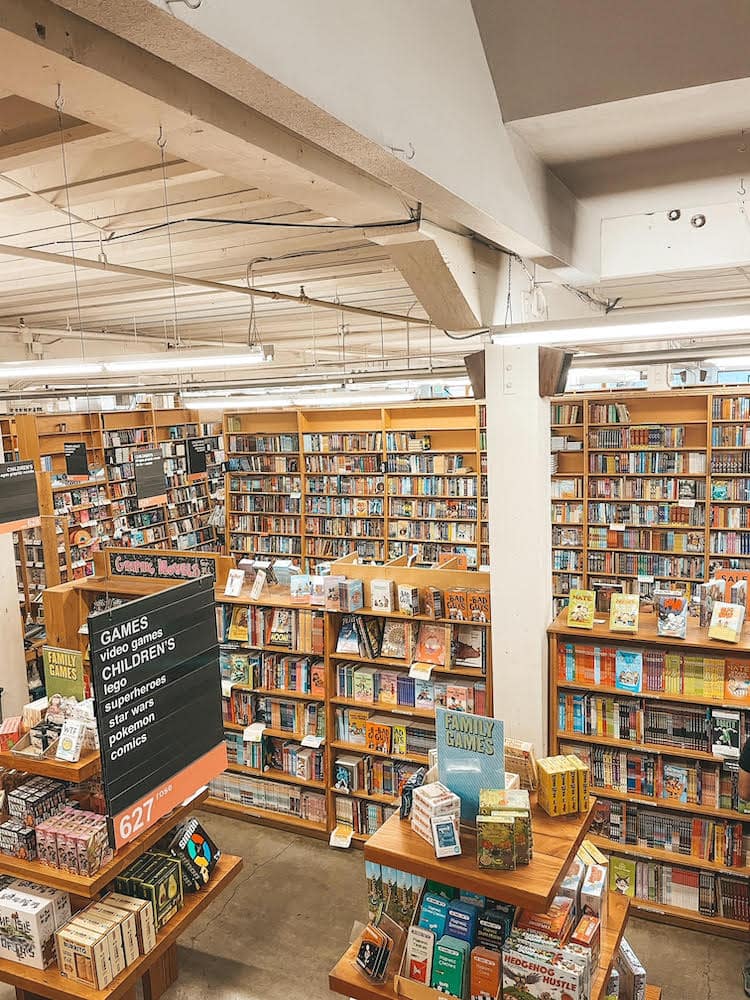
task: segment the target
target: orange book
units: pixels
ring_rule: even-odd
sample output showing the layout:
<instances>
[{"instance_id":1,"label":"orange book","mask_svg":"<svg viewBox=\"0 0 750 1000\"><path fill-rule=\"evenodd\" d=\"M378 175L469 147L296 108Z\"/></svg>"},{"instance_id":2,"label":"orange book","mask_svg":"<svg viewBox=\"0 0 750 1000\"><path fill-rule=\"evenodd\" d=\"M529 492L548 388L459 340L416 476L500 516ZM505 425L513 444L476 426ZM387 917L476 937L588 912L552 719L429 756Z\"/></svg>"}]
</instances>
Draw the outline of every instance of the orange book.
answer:
<instances>
[{"instance_id":1,"label":"orange book","mask_svg":"<svg viewBox=\"0 0 750 1000\"><path fill-rule=\"evenodd\" d=\"M366 729L366 745L368 750L384 753L391 753L391 742L392 730L390 725L378 717L374 717L367 720Z\"/></svg>"},{"instance_id":2,"label":"orange book","mask_svg":"<svg viewBox=\"0 0 750 1000\"><path fill-rule=\"evenodd\" d=\"M470 996L475 997L496 997L499 991L501 972L501 953L479 946L473 949L471 953L471 987Z\"/></svg>"},{"instance_id":3,"label":"orange book","mask_svg":"<svg viewBox=\"0 0 750 1000\"><path fill-rule=\"evenodd\" d=\"M449 619L466 621L469 620L468 591L461 589L454 589L445 591L446 614Z\"/></svg>"},{"instance_id":4,"label":"orange book","mask_svg":"<svg viewBox=\"0 0 750 1000\"><path fill-rule=\"evenodd\" d=\"M446 666L448 662L449 638L448 632L449 626L427 623L422 623L419 628L419 632L414 654L414 661L439 666Z\"/></svg>"},{"instance_id":5,"label":"orange book","mask_svg":"<svg viewBox=\"0 0 750 1000\"><path fill-rule=\"evenodd\" d=\"M311 682L310 694L316 697L325 697L325 668L324 663L313 663L310 674Z\"/></svg>"},{"instance_id":6,"label":"orange book","mask_svg":"<svg viewBox=\"0 0 750 1000\"><path fill-rule=\"evenodd\" d=\"M491 618L490 597L489 591L483 590L469 590L467 595L468 605L468 617L470 621L486 622L490 622Z\"/></svg>"},{"instance_id":7,"label":"orange book","mask_svg":"<svg viewBox=\"0 0 750 1000\"><path fill-rule=\"evenodd\" d=\"M725 698L735 701L750 703L750 662L728 660L725 669L725 675L724 692Z\"/></svg>"}]
</instances>

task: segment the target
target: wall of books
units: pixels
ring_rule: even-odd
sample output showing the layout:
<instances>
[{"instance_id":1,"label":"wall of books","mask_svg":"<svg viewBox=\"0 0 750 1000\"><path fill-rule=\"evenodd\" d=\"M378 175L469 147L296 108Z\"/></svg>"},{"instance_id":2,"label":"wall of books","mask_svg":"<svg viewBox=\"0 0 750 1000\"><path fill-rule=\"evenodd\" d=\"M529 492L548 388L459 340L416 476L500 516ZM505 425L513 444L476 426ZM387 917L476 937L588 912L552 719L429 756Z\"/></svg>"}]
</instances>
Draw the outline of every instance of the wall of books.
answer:
<instances>
[{"instance_id":1,"label":"wall of books","mask_svg":"<svg viewBox=\"0 0 750 1000\"><path fill-rule=\"evenodd\" d=\"M750 643L746 638L731 646L708 637L706 630L695 618L687 622L684 640L659 635L654 614L641 615L636 634L611 633L608 620L585 632L568 626L564 612L550 629L550 742L553 752L574 753L590 765L597 803L593 827L595 844L607 851L619 887L643 915L745 940L750 918L750 803L741 802L738 792L738 760L741 746L750 735Z\"/></svg>"},{"instance_id":2,"label":"wall of books","mask_svg":"<svg viewBox=\"0 0 750 1000\"><path fill-rule=\"evenodd\" d=\"M253 601L248 591L237 597L217 596L225 733L230 763L228 771L212 785L208 807L325 837L339 824L350 830L354 841L364 842L398 806L401 786L418 768L428 766L428 751L435 746L435 707L440 705L459 710L492 713L488 574L337 563L329 577L293 576L286 590L275 586Z\"/></svg>"},{"instance_id":3,"label":"wall of books","mask_svg":"<svg viewBox=\"0 0 750 1000\"><path fill-rule=\"evenodd\" d=\"M416 565L427 566L456 556L470 570L489 564L486 483L486 443L480 425L482 407L467 401L444 401L385 408L356 408L227 414L223 428L227 445L227 547L232 555L252 554L299 558L312 572L317 564L355 552L364 560L382 562L404 555L414 557Z\"/></svg>"},{"instance_id":4,"label":"wall of books","mask_svg":"<svg viewBox=\"0 0 750 1000\"><path fill-rule=\"evenodd\" d=\"M675 390L663 393L569 395L552 400L551 424L552 522L552 589L556 613L566 603L569 590L583 587L599 593L598 608L606 610L611 592L639 593L646 603L657 587L676 587L689 594L718 567L750 570L750 393L725 388Z\"/></svg>"}]
</instances>

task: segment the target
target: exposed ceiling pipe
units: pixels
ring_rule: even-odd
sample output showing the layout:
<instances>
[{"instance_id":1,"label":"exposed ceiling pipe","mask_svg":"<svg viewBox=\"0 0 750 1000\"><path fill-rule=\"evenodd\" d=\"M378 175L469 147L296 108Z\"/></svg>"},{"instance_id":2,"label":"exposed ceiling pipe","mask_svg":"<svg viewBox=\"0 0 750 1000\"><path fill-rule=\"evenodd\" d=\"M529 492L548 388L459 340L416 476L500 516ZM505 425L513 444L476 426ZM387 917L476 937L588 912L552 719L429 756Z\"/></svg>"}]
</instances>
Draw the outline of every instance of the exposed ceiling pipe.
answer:
<instances>
[{"instance_id":1,"label":"exposed ceiling pipe","mask_svg":"<svg viewBox=\"0 0 750 1000\"><path fill-rule=\"evenodd\" d=\"M109 236L112 232L110 227L101 226L82 217L56 204L42 195L5 174L0 174L0 181L20 191L33 200L42 204L49 209L63 215L68 219L76 223L82 224L96 232L101 236Z\"/></svg>"},{"instance_id":2,"label":"exposed ceiling pipe","mask_svg":"<svg viewBox=\"0 0 750 1000\"><path fill-rule=\"evenodd\" d=\"M664 363L677 364L689 360L700 361L707 357L732 357L745 352L750 353L750 341L732 341L730 345L718 346L706 343L699 347L680 348L679 351L664 349L649 351L641 351L598 354L594 355L582 354L576 355L571 364L571 368L603 368L615 366L631 367L641 365Z\"/></svg>"},{"instance_id":3,"label":"exposed ceiling pipe","mask_svg":"<svg viewBox=\"0 0 750 1000\"><path fill-rule=\"evenodd\" d=\"M20 337L24 333L30 333L35 336L52 338L54 340L74 340L80 343L80 332L72 329L51 328L23 325L16 326L4 325L0 327L0 336ZM93 345L95 341L118 343L126 343L133 347L136 347L136 339L133 333L119 333L106 331L90 330L86 332L87 338L87 345ZM155 336L143 335L139 333L137 342L145 344L155 344L163 348L164 339L163 335ZM221 340L197 340L191 339L189 345L215 348L223 346Z\"/></svg>"},{"instance_id":4,"label":"exposed ceiling pipe","mask_svg":"<svg viewBox=\"0 0 750 1000\"><path fill-rule=\"evenodd\" d=\"M430 326L429 319L393 313L314 298L303 294L297 295L264 289L208 280L190 276L115 264L107 260L102 261L18 247L0 243L0 255L29 259L47 263L121 274L151 280L205 288L217 291L270 299L276 301L286 301L308 306L340 312L424 326Z\"/></svg>"}]
</instances>

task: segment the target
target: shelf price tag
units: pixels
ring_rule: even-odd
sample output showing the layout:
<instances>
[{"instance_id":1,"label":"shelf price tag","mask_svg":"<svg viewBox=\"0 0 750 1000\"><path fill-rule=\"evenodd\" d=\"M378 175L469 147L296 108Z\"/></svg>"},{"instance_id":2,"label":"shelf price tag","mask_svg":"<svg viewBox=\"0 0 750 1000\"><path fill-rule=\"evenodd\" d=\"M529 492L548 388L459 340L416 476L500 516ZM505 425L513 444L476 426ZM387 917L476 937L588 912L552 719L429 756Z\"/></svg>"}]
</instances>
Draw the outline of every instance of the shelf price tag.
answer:
<instances>
[{"instance_id":1,"label":"shelf price tag","mask_svg":"<svg viewBox=\"0 0 750 1000\"><path fill-rule=\"evenodd\" d=\"M610 531L621 532L625 532L625 525L618 523L612 523L608 526Z\"/></svg>"},{"instance_id":2,"label":"shelf price tag","mask_svg":"<svg viewBox=\"0 0 750 1000\"><path fill-rule=\"evenodd\" d=\"M687 499L683 498L678 501L678 507L682 508L693 509L696 505L696 499Z\"/></svg>"},{"instance_id":3,"label":"shelf price tag","mask_svg":"<svg viewBox=\"0 0 750 1000\"><path fill-rule=\"evenodd\" d=\"M324 737L313 735L306 735L301 741L301 745L308 748L319 749L324 742Z\"/></svg>"},{"instance_id":4,"label":"shelf price tag","mask_svg":"<svg viewBox=\"0 0 750 1000\"><path fill-rule=\"evenodd\" d=\"M266 727L264 722L255 722L245 728L243 732L243 742L260 743L262 740L263 733Z\"/></svg>"},{"instance_id":5,"label":"shelf price tag","mask_svg":"<svg viewBox=\"0 0 750 1000\"><path fill-rule=\"evenodd\" d=\"M646 575L640 574L636 577L639 583L654 583L654 579L655 579L653 575Z\"/></svg>"}]
</instances>

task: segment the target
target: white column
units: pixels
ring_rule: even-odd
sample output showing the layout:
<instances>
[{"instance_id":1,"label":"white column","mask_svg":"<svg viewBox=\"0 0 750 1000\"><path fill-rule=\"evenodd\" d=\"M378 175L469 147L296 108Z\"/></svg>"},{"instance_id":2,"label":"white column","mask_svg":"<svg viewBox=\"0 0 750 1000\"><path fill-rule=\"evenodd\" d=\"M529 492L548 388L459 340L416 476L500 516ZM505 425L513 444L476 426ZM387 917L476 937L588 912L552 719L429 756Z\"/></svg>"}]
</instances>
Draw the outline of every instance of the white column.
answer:
<instances>
[{"instance_id":1,"label":"white column","mask_svg":"<svg viewBox=\"0 0 750 1000\"><path fill-rule=\"evenodd\" d=\"M485 349L486 372L487 436L494 704L494 715L504 721L507 735L532 741L539 757L547 752L547 650L546 631L552 616L551 586L550 459L550 428L549 403L538 395L538 348L491 345Z\"/></svg>"},{"instance_id":2,"label":"white column","mask_svg":"<svg viewBox=\"0 0 750 1000\"><path fill-rule=\"evenodd\" d=\"M19 611L18 592L13 541L13 534L0 534L0 639L2 646L2 657L0 657L0 685L3 689L2 700L3 717L20 715L22 707L29 702L29 697L21 618Z\"/></svg>"}]
</instances>

